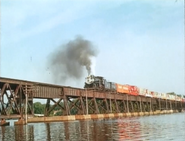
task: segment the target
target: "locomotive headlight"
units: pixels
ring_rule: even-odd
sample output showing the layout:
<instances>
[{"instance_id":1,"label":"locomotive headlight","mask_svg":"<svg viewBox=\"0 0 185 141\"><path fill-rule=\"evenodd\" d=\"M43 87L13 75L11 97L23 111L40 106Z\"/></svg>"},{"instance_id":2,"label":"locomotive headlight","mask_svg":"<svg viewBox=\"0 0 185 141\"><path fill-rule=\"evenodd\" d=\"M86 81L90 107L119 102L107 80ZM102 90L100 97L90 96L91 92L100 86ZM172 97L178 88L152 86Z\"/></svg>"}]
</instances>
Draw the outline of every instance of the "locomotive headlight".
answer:
<instances>
[{"instance_id":1,"label":"locomotive headlight","mask_svg":"<svg viewBox=\"0 0 185 141\"><path fill-rule=\"evenodd\" d=\"M87 85L88 84L92 84L95 80L93 75L89 75L89 76L85 78L86 80Z\"/></svg>"}]
</instances>

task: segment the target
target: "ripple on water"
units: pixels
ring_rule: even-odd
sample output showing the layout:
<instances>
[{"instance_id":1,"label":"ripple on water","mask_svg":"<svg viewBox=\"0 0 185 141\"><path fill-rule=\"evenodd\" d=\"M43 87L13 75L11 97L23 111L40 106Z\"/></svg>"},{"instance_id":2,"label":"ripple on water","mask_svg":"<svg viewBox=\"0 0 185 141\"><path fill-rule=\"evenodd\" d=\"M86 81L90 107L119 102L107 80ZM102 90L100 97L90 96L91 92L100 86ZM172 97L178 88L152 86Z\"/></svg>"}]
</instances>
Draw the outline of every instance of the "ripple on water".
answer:
<instances>
[{"instance_id":1,"label":"ripple on water","mask_svg":"<svg viewBox=\"0 0 185 141\"><path fill-rule=\"evenodd\" d=\"M119 141L126 141L124 140L133 141L144 141L148 140L163 141L170 141L168 140L177 141L185 141L185 113L180 113L178 114L174 114L155 116L133 117L125 118L126 117L114 119L96 120L75 121L65 122L41 123L34 123L26 125L18 126L12 126L0 127L0 140L5 141L47 141L55 141L59 140L64 141L114 141L112 140Z\"/></svg>"}]
</instances>

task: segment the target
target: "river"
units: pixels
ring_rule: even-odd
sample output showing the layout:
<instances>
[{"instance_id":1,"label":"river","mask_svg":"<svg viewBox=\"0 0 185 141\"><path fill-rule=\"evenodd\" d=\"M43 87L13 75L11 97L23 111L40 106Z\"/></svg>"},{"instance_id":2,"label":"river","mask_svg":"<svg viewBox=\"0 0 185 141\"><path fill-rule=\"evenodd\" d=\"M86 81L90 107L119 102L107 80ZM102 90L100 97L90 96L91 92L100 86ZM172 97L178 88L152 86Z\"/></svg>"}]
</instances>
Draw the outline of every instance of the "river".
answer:
<instances>
[{"instance_id":1,"label":"river","mask_svg":"<svg viewBox=\"0 0 185 141\"><path fill-rule=\"evenodd\" d=\"M124 140L133 141L143 141L147 140L156 141L167 141L171 140L176 141L185 141L185 113L173 113L175 114L155 115L151 116L131 117L125 117L113 119L104 119L92 120L74 121L62 122L40 123L30 123L26 125L20 125L14 126L12 122L11 122L10 126L0 126L0 140L3 141L126 141Z\"/></svg>"}]
</instances>

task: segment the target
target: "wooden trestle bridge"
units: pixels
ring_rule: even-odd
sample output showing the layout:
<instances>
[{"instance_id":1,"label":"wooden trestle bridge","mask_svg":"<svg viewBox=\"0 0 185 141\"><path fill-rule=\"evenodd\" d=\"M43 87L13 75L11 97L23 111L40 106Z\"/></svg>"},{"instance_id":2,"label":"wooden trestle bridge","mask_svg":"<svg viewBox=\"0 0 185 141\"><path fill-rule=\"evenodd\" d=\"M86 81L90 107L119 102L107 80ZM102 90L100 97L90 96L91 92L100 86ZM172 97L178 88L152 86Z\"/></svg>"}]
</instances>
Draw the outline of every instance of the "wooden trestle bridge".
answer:
<instances>
[{"instance_id":1,"label":"wooden trestle bridge","mask_svg":"<svg viewBox=\"0 0 185 141\"><path fill-rule=\"evenodd\" d=\"M163 100L165 99L154 98L139 96L134 96L126 94L121 94L113 92L107 91L103 91L89 90L77 88L56 85L27 81L0 77L0 120L11 119L24 119L26 114L29 117L33 117L34 114L33 99L37 98L38 99L47 99L44 116L46 117L49 116L56 106L60 107L63 115L75 115L98 114L123 113L144 112L148 112L160 110L173 110L180 111L185 109L185 103L181 101Z\"/></svg>"}]
</instances>

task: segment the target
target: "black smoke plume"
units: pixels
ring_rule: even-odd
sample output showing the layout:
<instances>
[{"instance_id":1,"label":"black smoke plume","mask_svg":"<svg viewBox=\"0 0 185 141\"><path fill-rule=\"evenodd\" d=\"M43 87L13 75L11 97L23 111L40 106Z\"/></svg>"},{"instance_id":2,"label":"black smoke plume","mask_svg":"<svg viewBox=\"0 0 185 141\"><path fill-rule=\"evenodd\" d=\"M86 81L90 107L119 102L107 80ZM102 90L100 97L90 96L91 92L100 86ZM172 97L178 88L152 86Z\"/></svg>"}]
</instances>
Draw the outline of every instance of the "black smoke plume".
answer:
<instances>
[{"instance_id":1,"label":"black smoke plume","mask_svg":"<svg viewBox=\"0 0 185 141\"><path fill-rule=\"evenodd\" d=\"M57 50L51 54L49 61L49 67L52 74L55 82L64 82L68 79L78 79L82 78L83 75L84 77L84 73L85 67L89 76L90 73L91 75L91 57L95 57L97 54L97 52L95 48L90 41L86 40L81 37L77 37L76 39L70 41L66 44L59 46L58 50Z\"/></svg>"}]
</instances>

